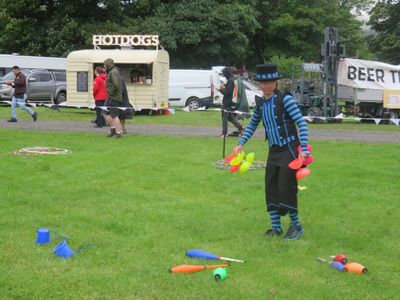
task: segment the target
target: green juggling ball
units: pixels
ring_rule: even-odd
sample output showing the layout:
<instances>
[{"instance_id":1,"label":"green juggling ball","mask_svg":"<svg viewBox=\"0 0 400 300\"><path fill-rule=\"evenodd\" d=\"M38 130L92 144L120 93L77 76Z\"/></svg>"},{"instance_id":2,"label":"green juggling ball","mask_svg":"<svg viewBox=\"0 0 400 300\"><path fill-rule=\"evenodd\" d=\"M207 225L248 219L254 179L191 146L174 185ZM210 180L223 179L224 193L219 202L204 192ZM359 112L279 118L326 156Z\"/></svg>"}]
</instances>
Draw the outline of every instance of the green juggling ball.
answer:
<instances>
[{"instance_id":1,"label":"green juggling ball","mask_svg":"<svg viewBox=\"0 0 400 300\"><path fill-rule=\"evenodd\" d=\"M224 280L227 276L227 272L226 268L218 268L213 271L213 276L216 281Z\"/></svg>"}]
</instances>

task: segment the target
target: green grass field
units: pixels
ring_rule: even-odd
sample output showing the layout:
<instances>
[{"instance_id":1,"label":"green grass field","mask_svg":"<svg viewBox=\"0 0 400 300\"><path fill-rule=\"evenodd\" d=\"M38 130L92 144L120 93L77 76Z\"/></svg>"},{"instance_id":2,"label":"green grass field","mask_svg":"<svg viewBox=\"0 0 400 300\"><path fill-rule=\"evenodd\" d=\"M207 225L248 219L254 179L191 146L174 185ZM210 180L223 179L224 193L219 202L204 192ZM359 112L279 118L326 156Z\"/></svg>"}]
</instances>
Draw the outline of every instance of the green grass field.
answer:
<instances>
[{"instance_id":1,"label":"green grass field","mask_svg":"<svg viewBox=\"0 0 400 300\"><path fill-rule=\"evenodd\" d=\"M128 124L158 124L182 126L220 127L221 127L221 113L210 108L208 111L188 112L181 111L182 108L177 108L176 114L172 114L167 116L155 115L151 116L147 115L136 115L133 120L127 120ZM61 108L59 113L46 107L38 107L34 109L39 113L39 120L70 121L75 121L88 122L91 120L95 119L95 112L91 110L87 109ZM378 126L374 123L363 123L352 120L344 120L344 122L339 124L334 124L326 122L326 121L319 124L311 124L309 125L311 129L327 129L352 130L392 131L399 132L400 130L400 126L395 126L392 122L388 125L380 125ZM8 119L10 116L10 107L4 106L0 106L0 119ZM31 120L31 117L18 108L18 118Z\"/></svg>"},{"instance_id":2,"label":"green grass field","mask_svg":"<svg viewBox=\"0 0 400 300\"><path fill-rule=\"evenodd\" d=\"M0 129L0 254L0 299L396 299L400 291L399 245L400 183L397 177L400 155L397 145L372 145L348 143L313 142L315 161L311 167L313 174L302 182L308 188L299 194L300 217L306 233L299 241L268 240L263 234L269 224L264 205L263 171L254 171L241 175L215 169L210 165L221 157L221 140L216 138L160 137L129 135L119 140L106 139L103 134L35 132ZM191 275L174 275L167 272L170 267L181 264L205 264L207 262L185 258L185 250L202 249L224 256L245 259L245 264L233 264L226 280L218 283L213 280L211 270ZM53 239L50 245L35 245L37 227L47 227L70 237L68 243L74 250L89 241L94 245L70 260L61 260L51 252L59 240ZM315 260L316 255L326 257L343 251L350 259L368 266L369 273L363 276L341 273ZM71 149L73 154L58 156L43 156L29 157L14 155L14 151L23 147L40 145ZM265 145L260 138L246 144L246 150L255 152L259 159L264 160L266 155ZM289 221L286 216L283 223L286 230ZM234 140L229 140L229 148L233 147Z\"/></svg>"}]
</instances>

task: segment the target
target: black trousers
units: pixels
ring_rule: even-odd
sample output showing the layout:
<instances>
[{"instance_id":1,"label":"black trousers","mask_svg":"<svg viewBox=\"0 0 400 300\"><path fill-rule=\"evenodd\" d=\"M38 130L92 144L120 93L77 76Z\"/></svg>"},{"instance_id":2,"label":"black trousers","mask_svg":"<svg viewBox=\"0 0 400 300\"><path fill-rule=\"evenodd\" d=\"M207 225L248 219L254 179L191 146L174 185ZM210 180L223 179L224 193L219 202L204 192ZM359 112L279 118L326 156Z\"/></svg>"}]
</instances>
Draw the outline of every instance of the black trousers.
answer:
<instances>
[{"instance_id":1,"label":"black trousers","mask_svg":"<svg viewBox=\"0 0 400 300\"><path fill-rule=\"evenodd\" d=\"M288 166L289 163L298 156L297 148L299 144L296 141L281 147L275 145L271 147L268 156L265 177L265 186L267 211L275 210L279 211L282 216L291 211L297 212L297 187L296 170L292 170Z\"/></svg>"},{"instance_id":2,"label":"black trousers","mask_svg":"<svg viewBox=\"0 0 400 300\"><path fill-rule=\"evenodd\" d=\"M96 118L95 122L99 127L104 126L106 125L104 117L102 115L102 109L96 106L104 106L105 102L105 100L95 100L96 109Z\"/></svg>"},{"instance_id":3,"label":"black trousers","mask_svg":"<svg viewBox=\"0 0 400 300\"><path fill-rule=\"evenodd\" d=\"M228 121L229 121L236 127L239 132L244 128L238 120L238 115L234 113L228 112L230 111L223 111L227 109L225 108L223 108L221 116L222 116L222 134L226 135L228 131Z\"/></svg>"}]
</instances>

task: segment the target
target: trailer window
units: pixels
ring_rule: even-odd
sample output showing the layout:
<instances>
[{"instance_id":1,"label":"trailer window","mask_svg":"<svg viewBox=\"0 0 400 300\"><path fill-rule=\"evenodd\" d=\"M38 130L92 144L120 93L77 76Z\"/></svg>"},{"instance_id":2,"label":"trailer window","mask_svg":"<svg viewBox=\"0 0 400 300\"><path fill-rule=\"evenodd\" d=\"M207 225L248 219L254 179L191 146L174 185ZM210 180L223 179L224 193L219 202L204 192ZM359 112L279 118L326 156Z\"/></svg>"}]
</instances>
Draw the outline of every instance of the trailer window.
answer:
<instances>
[{"instance_id":1,"label":"trailer window","mask_svg":"<svg viewBox=\"0 0 400 300\"><path fill-rule=\"evenodd\" d=\"M117 64L116 66L119 68L122 79L128 84L151 84L153 79L153 75L152 71L153 69L153 65L151 64Z\"/></svg>"}]
</instances>

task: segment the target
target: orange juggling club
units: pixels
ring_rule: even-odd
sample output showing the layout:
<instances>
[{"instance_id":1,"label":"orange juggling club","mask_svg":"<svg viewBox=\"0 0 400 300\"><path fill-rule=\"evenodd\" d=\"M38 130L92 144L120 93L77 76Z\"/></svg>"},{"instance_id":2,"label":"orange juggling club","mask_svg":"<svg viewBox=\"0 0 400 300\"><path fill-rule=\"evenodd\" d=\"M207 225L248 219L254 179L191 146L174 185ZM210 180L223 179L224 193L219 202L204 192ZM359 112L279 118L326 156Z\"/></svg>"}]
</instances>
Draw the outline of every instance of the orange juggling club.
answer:
<instances>
[{"instance_id":1,"label":"orange juggling club","mask_svg":"<svg viewBox=\"0 0 400 300\"><path fill-rule=\"evenodd\" d=\"M296 173L296 179L298 180L302 179L311 174L311 171L307 168L303 168L299 169Z\"/></svg>"},{"instance_id":2,"label":"orange juggling club","mask_svg":"<svg viewBox=\"0 0 400 300\"><path fill-rule=\"evenodd\" d=\"M232 167L231 165L230 172L233 173L234 173L240 169L240 165L233 165Z\"/></svg>"},{"instance_id":3,"label":"orange juggling club","mask_svg":"<svg viewBox=\"0 0 400 300\"><path fill-rule=\"evenodd\" d=\"M304 165L308 165L312 163L314 161L313 156L309 155L310 156L307 156L304 162Z\"/></svg>"},{"instance_id":4,"label":"orange juggling club","mask_svg":"<svg viewBox=\"0 0 400 300\"><path fill-rule=\"evenodd\" d=\"M294 169L292 170L296 170L300 169L303 164L303 162L301 158L300 157L292 161L288 164L289 168Z\"/></svg>"},{"instance_id":5,"label":"orange juggling club","mask_svg":"<svg viewBox=\"0 0 400 300\"><path fill-rule=\"evenodd\" d=\"M368 272L367 268L362 265L358 263L348 263L344 265L349 273L350 272L360 274L364 274Z\"/></svg>"},{"instance_id":6,"label":"orange juggling club","mask_svg":"<svg viewBox=\"0 0 400 300\"><path fill-rule=\"evenodd\" d=\"M231 163L231 161L237 156L234 154L232 154L224 158L224 161L229 164Z\"/></svg>"},{"instance_id":7,"label":"orange juggling club","mask_svg":"<svg viewBox=\"0 0 400 300\"><path fill-rule=\"evenodd\" d=\"M213 269L220 268L229 267L229 264L222 264L218 265L211 265L207 266L197 265L180 265L173 267L170 270L169 268L169 272L174 273L181 273L188 274L202 271L208 269Z\"/></svg>"}]
</instances>

